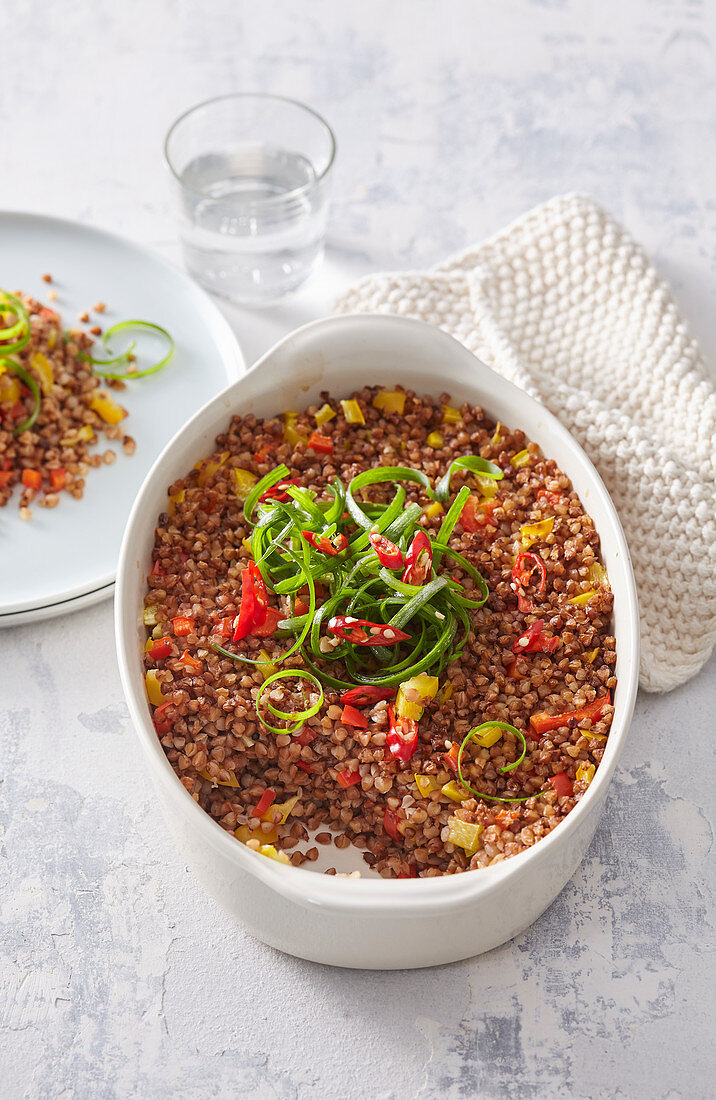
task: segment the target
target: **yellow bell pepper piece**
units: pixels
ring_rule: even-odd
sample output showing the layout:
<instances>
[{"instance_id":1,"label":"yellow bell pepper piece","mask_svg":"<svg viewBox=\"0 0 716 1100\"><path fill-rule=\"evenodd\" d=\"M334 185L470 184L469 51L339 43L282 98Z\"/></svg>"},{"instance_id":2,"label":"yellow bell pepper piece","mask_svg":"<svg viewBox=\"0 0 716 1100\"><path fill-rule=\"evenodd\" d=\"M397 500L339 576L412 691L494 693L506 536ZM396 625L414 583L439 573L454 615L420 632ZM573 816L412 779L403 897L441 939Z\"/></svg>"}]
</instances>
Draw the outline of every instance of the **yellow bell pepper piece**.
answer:
<instances>
[{"instance_id":1,"label":"yellow bell pepper piece","mask_svg":"<svg viewBox=\"0 0 716 1100\"><path fill-rule=\"evenodd\" d=\"M597 587L609 587L608 577L606 572L600 563L595 562L588 568L588 577L591 583Z\"/></svg>"},{"instance_id":2,"label":"yellow bell pepper piece","mask_svg":"<svg viewBox=\"0 0 716 1100\"><path fill-rule=\"evenodd\" d=\"M389 412L395 412L402 416L404 411L405 401L405 394L398 391L389 391L381 390L374 398L372 402L373 406L377 409Z\"/></svg>"},{"instance_id":3,"label":"yellow bell pepper piece","mask_svg":"<svg viewBox=\"0 0 716 1100\"><path fill-rule=\"evenodd\" d=\"M594 764L580 764L576 772L576 781L585 781L588 786L593 778L596 770Z\"/></svg>"},{"instance_id":4,"label":"yellow bell pepper piece","mask_svg":"<svg viewBox=\"0 0 716 1100\"><path fill-rule=\"evenodd\" d=\"M598 647L592 650L587 654L587 658L590 663L594 663L599 651Z\"/></svg>"},{"instance_id":5,"label":"yellow bell pepper piece","mask_svg":"<svg viewBox=\"0 0 716 1100\"><path fill-rule=\"evenodd\" d=\"M424 515L429 519L435 518L443 512L443 507L439 502L435 501L428 505L423 509Z\"/></svg>"},{"instance_id":6,"label":"yellow bell pepper piece","mask_svg":"<svg viewBox=\"0 0 716 1100\"><path fill-rule=\"evenodd\" d=\"M608 736L595 733L591 730L580 728L579 729L580 734L586 739L591 740L606 741Z\"/></svg>"},{"instance_id":7,"label":"yellow bell pepper piece","mask_svg":"<svg viewBox=\"0 0 716 1100\"><path fill-rule=\"evenodd\" d=\"M259 655L261 659L257 664L257 668L261 673L264 680L278 671L277 667L272 661L270 656L266 650L262 648L260 651Z\"/></svg>"},{"instance_id":8,"label":"yellow bell pepper piece","mask_svg":"<svg viewBox=\"0 0 716 1100\"><path fill-rule=\"evenodd\" d=\"M501 430L503 426L498 420L496 427L496 429L491 440L492 445L496 445L502 441Z\"/></svg>"},{"instance_id":9,"label":"yellow bell pepper piece","mask_svg":"<svg viewBox=\"0 0 716 1100\"><path fill-rule=\"evenodd\" d=\"M443 415L442 419L443 423L454 424L459 424L462 420L462 415L459 409L447 405L443 407Z\"/></svg>"},{"instance_id":10,"label":"yellow bell pepper piece","mask_svg":"<svg viewBox=\"0 0 716 1100\"><path fill-rule=\"evenodd\" d=\"M202 776L205 780L209 781L219 786L223 786L233 788L240 788L240 783L234 771L229 771L230 778L229 780L219 781L212 776L205 770L200 770L198 774Z\"/></svg>"},{"instance_id":11,"label":"yellow bell pepper piece","mask_svg":"<svg viewBox=\"0 0 716 1100\"><path fill-rule=\"evenodd\" d=\"M425 703L434 698L438 690L438 678L422 673L400 684L396 698L396 713L401 717L419 720L422 715Z\"/></svg>"},{"instance_id":12,"label":"yellow bell pepper piece","mask_svg":"<svg viewBox=\"0 0 716 1100\"><path fill-rule=\"evenodd\" d=\"M361 425L365 424L365 419L361 408L357 400L341 400L341 404L346 422L352 424L357 424Z\"/></svg>"},{"instance_id":13,"label":"yellow bell pepper piece","mask_svg":"<svg viewBox=\"0 0 716 1100\"><path fill-rule=\"evenodd\" d=\"M253 553L252 548L252 540L248 538L244 538L242 541L242 546L246 552L250 555Z\"/></svg>"},{"instance_id":14,"label":"yellow bell pepper piece","mask_svg":"<svg viewBox=\"0 0 716 1100\"><path fill-rule=\"evenodd\" d=\"M265 831L260 827L253 830L245 824L238 827L235 831L235 835L241 842L246 843L250 840L257 840L262 844L273 843L278 840L278 829L274 826L271 830Z\"/></svg>"},{"instance_id":15,"label":"yellow bell pepper piece","mask_svg":"<svg viewBox=\"0 0 716 1100\"><path fill-rule=\"evenodd\" d=\"M143 622L145 626L156 626L157 622L156 613L157 609L157 605L146 605L143 611Z\"/></svg>"},{"instance_id":16,"label":"yellow bell pepper piece","mask_svg":"<svg viewBox=\"0 0 716 1100\"><path fill-rule=\"evenodd\" d=\"M326 403L315 413L315 420L318 427L319 427L326 423L336 416L336 413L330 405Z\"/></svg>"},{"instance_id":17,"label":"yellow bell pepper piece","mask_svg":"<svg viewBox=\"0 0 716 1100\"><path fill-rule=\"evenodd\" d=\"M19 380L16 376L9 374L3 374L2 381L0 381L0 402L12 404L20 400L21 394L21 385ZM0 373L4 372L6 368L0 362Z\"/></svg>"},{"instance_id":18,"label":"yellow bell pepper piece","mask_svg":"<svg viewBox=\"0 0 716 1100\"><path fill-rule=\"evenodd\" d=\"M252 488L257 482L257 477L249 471L234 467L233 473L235 484L235 494L240 501L245 501L250 493Z\"/></svg>"},{"instance_id":19,"label":"yellow bell pepper piece","mask_svg":"<svg viewBox=\"0 0 716 1100\"><path fill-rule=\"evenodd\" d=\"M273 820L274 815L276 811L280 812L281 816L280 824L284 824L289 816L298 800L299 796L297 794L283 803L273 803L266 812L262 815L261 820L269 822Z\"/></svg>"},{"instance_id":20,"label":"yellow bell pepper piece","mask_svg":"<svg viewBox=\"0 0 716 1100\"><path fill-rule=\"evenodd\" d=\"M288 865L290 862L289 857L282 851L277 850L273 844L265 844L260 846L259 850L259 854L276 861Z\"/></svg>"},{"instance_id":21,"label":"yellow bell pepper piece","mask_svg":"<svg viewBox=\"0 0 716 1100\"><path fill-rule=\"evenodd\" d=\"M224 452L219 457L218 461L212 459L208 459L197 462L193 468L199 470L199 475L197 479L197 484L202 488L208 480L214 477L219 468L226 462L229 456L229 452Z\"/></svg>"},{"instance_id":22,"label":"yellow bell pepper piece","mask_svg":"<svg viewBox=\"0 0 716 1100\"><path fill-rule=\"evenodd\" d=\"M595 590L592 589L573 598L568 601L571 604L577 606L585 606L591 598L597 594Z\"/></svg>"},{"instance_id":23,"label":"yellow bell pepper piece","mask_svg":"<svg viewBox=\"0 0 716 1100\"><path fill-rule=\"evenodd\" d=\"M420 794L424 798L428 797L430 793L440 787L439 781L433 776L420 773L415 773L414 778Z\"/></svg>"},{"instance_id":24,"label":"yellow bell pepper piece","mask_svg":"<svg viewBox=\"0 0 716 1100\"><path fill-rule=\"evenodd\" d=\"M512 457L510 461L513 466L517 468L527 465L530 460L530 454L527 449L523 449Z\"/></svg>"},{"instance_id":25,"label":"yellow bell pepper piece","mask_svg":"<svg viewBox=\"0 0 716 1100\"><path fill-rule=\"evenodd\" d=\"M474 477L482 497L488 499L492 499L497 495L498 489L498 484L496 480L476 473Z\"/></svg>"},{"instance_id":26,"label":"yellow bell pepper piece","mask_svg":"<svg viewBox=\"0 0 716 1100\"><path fill-rule=\"evenodd\" d=\"M459 803L471 798L471 794L452 779L441 787L441 792L453 801Z\"/></svg>"},{"instance_id":27,"label":"yellow bell pepper piece","mask_svg":"<svg viewBox=\"0 0 716 1100\"><path fill-rule=\"evenodd\" d=\"M57 330L53 328L51 328L48 334L47 341L47 345L49 350L53 350L56 344Z\"/></svg>"},{"instance_id":28,"label":"yellow bell pepper piece","mask_svg":"<svg viewBox=\"0 0 716 1100\"><path fill-rule=\"evenodd\" d=\"M441 706L445 705L452 697L454 690L452 682L448 680L443 685L439 692L438 699Z\"/></svg>"},{"instance_id":29,"label":"yellow bell pepper piece","mask_svg":"<svg viewBox=\"0 0 716 1100\"><path fill-rule=\"evenodd\" d=\"M86 424L79 429L77 433L78 440L86 442L89 442L93 440L95 435L94 430L90 424ZM124 411L122 409L123 414L124 416Z\"/></svg>"},{"instance_id":30,"label":"yellow bell pepper piece","mask_svg":"<svg viewBox=\"0 0 716 1100\"><path fill-rule=\"evenodd\" d=\"M438 431L433 431L428 434L426 442L428 446L434 449L441 449L444 444L444 436Z\"/></svg>"},{"instance_id":31,"label":"yellow bell pepper piece","mask_svg":"<svg viewBox=\"0 0 716 1100\"><path fill-rule=\"evenodd\" d=\"M483 831L484 833L484 826L463 821L457 818L451 818L449 821L450 831L448 837L448 841L454 845L462 847L468 855L474 854L480 845L480 838Z\"/></svg>"},{"instance_id":32,"label":"yellow bell pepper piece","mask_svg":"<svg viewBox=\"0 0 716 1100\"><path fill-rule=\"evenodd\" d=\"M105 394L101 392L95 392L92 397L90 403L90 407L99 415L102 420L111 425L116 425L127 415L124 409Z\"/></svg>"},{"instance_id":33,"label":"yellow bell pepper piece","mask_svg":"<svg viewBox=\"0 0 716 1100\"><path fill-rule=\"evenodd\" d=\"M39 376L41 388L44 395L50 395L54 384L54 375L52 367L50 363L43 353L38 351L31 355L30 364Z\"/></svg>"},{"instance_id":34,"label":"yellow bell pepper piece","mask_svg":"<svg viewBox=\"0 0 716 1100\"><path fill-rule=\"evenodd\" d=\"M553 516L536 523L523 525L520 530L521 543L523 550L527 550L536 542L541 539L546 539L552 531L556 517Z\"/></svg>"},{"instance_id":35,"label":"yellow bell pepper piece","mask_svg":"<svg viewBox=\"0 0 716 1100\"><path fill-rule=\"evenodd\" d=\"M162 693L160 683L157 679L157 669L149 669L145 676L145 682L147 694L150 703L155 706L161 706L166 700Z\"/></svg>"},{"instance_id":36,"label":"yellow bell pepper piece","mask_svg":"<svg viewBox=\"0 0 716 1100\"><path fill-rule=\"evenodd\" d=\"M169 500L168 513L170 516L174 516L176 512L176 504L184 502L186 494L185 489L183 489L170 496Z\"/></svg>"},{"instance_id":37,"label":"yellow bell pepper piece","mask_svg":"<svg viewBox=\"0 0 716 1100\"><path fill-rule=\"evenodd\" d=\"M499 726L493 726L485 731L480 737L473 738L472 740L482 748L490 748L502 738L503 732Z\"/></svg>"}]
</instances>

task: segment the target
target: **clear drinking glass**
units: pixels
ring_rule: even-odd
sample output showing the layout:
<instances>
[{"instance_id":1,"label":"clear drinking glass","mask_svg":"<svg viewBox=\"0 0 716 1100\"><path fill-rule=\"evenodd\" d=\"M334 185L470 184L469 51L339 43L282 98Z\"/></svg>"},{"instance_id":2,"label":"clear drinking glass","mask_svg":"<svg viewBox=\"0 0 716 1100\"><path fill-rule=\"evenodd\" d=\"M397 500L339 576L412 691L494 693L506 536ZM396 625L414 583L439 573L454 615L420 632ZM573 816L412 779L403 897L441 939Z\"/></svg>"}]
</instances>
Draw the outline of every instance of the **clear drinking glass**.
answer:
<instances>
[{"instance_id":1,"label":"clear drinking glass","mask_svg":"<svg viewBox=\"0 0 716 1100\"><path fill-rule=\"evenodd\" d=\"M165 157L175 182L180 210L180 236L187 269L206 288L237 303L257 304L273 302L305 281L323 256L330 176L335 154L335 137L326 122L310 108L284 97L249 93L220 96L195 106L180 117L169 130L165 143Z\"/></svg>"}]
</instances>

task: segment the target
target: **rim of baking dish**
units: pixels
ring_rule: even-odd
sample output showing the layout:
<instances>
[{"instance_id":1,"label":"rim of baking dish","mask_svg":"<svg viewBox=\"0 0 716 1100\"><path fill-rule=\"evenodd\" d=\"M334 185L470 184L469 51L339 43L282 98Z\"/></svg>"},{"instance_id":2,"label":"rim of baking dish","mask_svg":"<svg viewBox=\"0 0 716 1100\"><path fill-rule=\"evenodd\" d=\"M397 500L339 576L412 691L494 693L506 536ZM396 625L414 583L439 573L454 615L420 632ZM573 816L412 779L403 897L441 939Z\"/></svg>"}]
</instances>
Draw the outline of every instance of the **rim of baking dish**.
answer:
<instances>
[{"instance_id":1,"label":"rim of baking dish","mask_svg":"<svg viewBox=\"0 0 716 1100\"><path fill-rule=\"evenodd\" d=\"M280 340L255 363L249 372L200 409L166 446L147 475L130 514L120 555L115 596L115 622L117 653L123 687L133 722L160 788L206 843L281 895L302 905L357 914L421 916L468 905L503 885L506 878L519 875L528 864L546 857L556 845L567 846L573 833L606 791L627 736L638 688L639 658L639 617L636 587L628 547L616 509L600 476L574 437L544 406L487 367L453 337L420 321L387 315L362 314L327 318L309 323ZM422 337L444 345L447 361L439 389L451 386L449 358L469 357L472 367L493 376L495 389L521 407L517 415L541 418L581 464L611 524L610 532L599 531L615 547L627 601L624 637L617 637L617 665L620 677L614 700L614 718L604 757L585 795L561 823L532 847L493 866L448 876L399 880L335 877L269 860L240 843L203 810L183 786L166 757L151 720L141 677L141 654L137 646L139 609L126 606L125 592L132 570L140 568L136 548L146 527L145 499L152 491L157 477L169 485L163 469L174 450L186 441L198 437L220 408L228 415L239 404L242 384L293 343L299 348L303 338L345 327L346 333L370 326L398 330L419 327ZM519 424L529 434L529 424Z\"/></svg>"}]
</instances>

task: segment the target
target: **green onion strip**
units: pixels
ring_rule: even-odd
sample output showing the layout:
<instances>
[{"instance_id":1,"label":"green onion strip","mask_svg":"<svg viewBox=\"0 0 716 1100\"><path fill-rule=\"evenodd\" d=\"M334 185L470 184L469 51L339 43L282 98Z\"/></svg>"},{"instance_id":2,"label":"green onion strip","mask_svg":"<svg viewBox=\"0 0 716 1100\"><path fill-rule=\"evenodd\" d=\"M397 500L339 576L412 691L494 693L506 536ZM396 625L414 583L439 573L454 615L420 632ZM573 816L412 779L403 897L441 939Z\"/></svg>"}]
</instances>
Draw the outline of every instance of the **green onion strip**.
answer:
<instances>
[{"instance_id":1,"label":"green onion strip","mask_svg":"<svg viewBox=\"0 0 716 1100\"><path fill-rule=\"evenodd\" d=\"M500 774L505 774L514 770L522 763L527 751L527 744L523 733L511 724L496 720L485 722L469 731L459 749L457 761L458 776L461 784L469 791L477 797L491 801L508 802L523 802L539 797L542 792L538 792L525 796L512 797L492 795L479 791L470 785L463 776L462 767L462 758L467 745L472 739L495 727L508 731L519 740L522 746L522 751L519 757L512 763L498 770Z\"/></svg>"}]
</instances>

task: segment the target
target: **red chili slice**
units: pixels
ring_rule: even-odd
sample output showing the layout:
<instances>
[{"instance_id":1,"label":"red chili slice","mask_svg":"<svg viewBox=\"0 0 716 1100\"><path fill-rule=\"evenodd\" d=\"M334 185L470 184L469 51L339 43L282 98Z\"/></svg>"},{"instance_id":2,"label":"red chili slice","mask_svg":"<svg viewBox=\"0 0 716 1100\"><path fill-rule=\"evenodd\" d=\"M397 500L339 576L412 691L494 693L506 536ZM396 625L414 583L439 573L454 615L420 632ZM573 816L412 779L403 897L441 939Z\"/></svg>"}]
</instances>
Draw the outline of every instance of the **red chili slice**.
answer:
<instances>
[{"instance_id":1,"label":"red chili slice","mask_svg":"<svg viewBox=\"0 0 716 1100\"><path fill-rule=\"evenodd\" d=\"M235 642L241 640L249 634L253 623L254 609L254 584L250 569L246 568L241 574L241 601L239 614L236 621L233 638Z\"/></svg>"},{"instance_id":2,"label":"red chili slice","mask_svg":"<svg viewBox=\"0 0 716 1100\"><path fill-rule=\"evenodd\" d=\"M459 746L457 743L453 742L449 751L443 754L442 755L442 759L451 770L456 774L458 774L458 766Z\"/></svg>"},{"instance_id":3,"label":"red chili slice","mask_svg":"<svg viewBox=\"0 0 716 1100\"><path fill-rule=\"evenodd\" d=\"M351 705L357 707L367 706L381 700L390 700L395 696L396 688L383 688L375 686L367 686L365 687L356 687L349 690L342 695L340 700L343 705Z\"/></svg>"},{"instance_id":4,"label":"red chili slice","mask_svg":"<svg viewBox=\"0 0 716 1100\"><path fill-rule=\"evenodd\" d=\"M213 628L212 633L223 638L231 638L233 634L234 628L235 616L221 619L215 627Z\"/></svg>"},{"instance_id":5,"label":"red chili slice","mask_svg":"<svg viewBox=\"0 0 716 1100\"><path fill-rule=\"evenodd\" d=\"M308 543L317 550L324 553L329 556L336 556L348 547L348 541L345 535L339 534L330 539L326 536L319 536L309 530L303 530L301 533Z\"/></svg>"},{"instance_id":6,"label":"red chili slice","mask_svg":"<svg viewBox=\"0 0 716 1100\"><path fill-rule=\"evenodd\" d=\"M388 709L389 723L389 729L386 740L390 751L395 758L404 762L411 759L417 747L418 741L418 722L412 719L395 715L393 707L389 705Z\"/></svg>"},{"instance_id":7,"label":"red chili slice","mask_svg":"<svg viewBox=\"0 0 716 1100\"><path fill-rule=\"evenodd\" d=\"M549 638L544 633L544 620L538 620L527 628L523 634L513 643L512 650L515 654L534 653L541 652L554 653L560 641L555 637Z\"/></svg>"},{"instance_id":8,"label":"red chili slice","mask_svg":"<svg viewBox=\"0 0 716 1100\"><path fill-rule=\"evenodd\" d=\"M378 624L365 620L353 618L349 616L338 616L329 620L327 627L329 631L344 640L360 646L391 646L401 641L410 640L410 635L396 627L385 624Z\"/></svg>"},{"instance_id":9,"label":"red chili slice","mask_svg":"<svg viewBox=\"0 0 716 1100\"><path fill-rule=\"evenodd\" d=\"M605 709L611 702L611 694L607 691L606 695L598 698L585 706L572 711L549 716L546 712L540 712L530 717L530 724L535 733L541 736L546 733L562 727L577 726L586 720L596 722L602 717Z\"/></svg>"},{"instance_id":10,"label":"red chili slice","mask_svg":"<svg viewBox=\"0 0 716 1100\"><path fill-rule=\"evenodd\" d=\"M295 766L307 773L313 773L313 766L301 760L294 761Z\"/></svg>"},{"instance_id":11,"label":"red chili slice","mask_svg":"<svg viewBox=\"0 0 716 1100\"><path fill-rule=\"evenodd\" d=\"M271 500L275 500L279 502L285 502L290 499L286 491L287 488L299 484L299 479L294 478L282 481L268 489L260 496L260 501L265 502Z\"/></svg>"},{"instance_id":12,"label":"red chili slice","mask_svg":"<svg viewBox=\"0 0 716 1100\"><path fill-rule=\"evenodd\" d=\"M511 587L516 591L520 587L526 588L530 582L533 571L537 568L540 580L536 592L537 597L543 595L547 580L547 573L545 565L540 556L532 552L524 552L519 554L513 566ZM534 611L534 603L530 598L518 592L518 610L525 612ZM529 563L529 568L526 568L524 563Z\"/></svg>"},{"instance_id":13,"label":"red chili slice","mask_svg":"<svg viewBox=\"0 0 716 1100\"><path fill-rule=\"evenodd\" d=\"M383 820L383 826L386 832L393 840L397 841L401 840L401 835L399 831L399 819L396 813L390 809L386 809Z\"/></svg>"},{"instance_id":14,"label":"red chili slice","mask_svg":"<svg viewBox=\"0 0 716 1100\"><path fill-rule=\"evenodd\" d=\"M155 708L152 717L155 728L158 735L161 736L171 731L171 723L166 716L166 709L174 704L170 700Z\"/></svg>"},{"instance_id":15,"label":"red chili slice","mask_svg":"<svg viewBox=\"0 0 716 1100\"><path fill-rule=\"evenodd\" d=\"M292 741L298 744L302 747L309 745L318 735L310 729L304 729L301 733L293 737Z\"/></svg>"},{"instance_id":16,"label":"red chili slice","mask_svg":"<svg viewBox=\"0 0 716 1100\"><path fill-rule=\"evenodd\" d=\"M389 569L398 569L404 566L404 557L399 547L386 537L376 532L370 532L369 539L370 544L376 553L381 564Z\"/></svg>"},{"instance_id":17,"label":"red chili slice","mask_svg":"<svg viewBox=\"0 0 716 1100\"><path fill-rule=\"evenodd\" d=\"M474 496L469 496L460 516L460 522L464 530L470 533L475 533L488 527L498 527L498 522L493 513L495 509L502 506L502 502L496 498L484 501Z\"/></svg>"},{"instance_id":18,"label":"red chili slice","mask_svg":"<svg viewBox=\"0 0 716 1100\"><path fill-rule=\"evenodd\" d=\"M251 561L248 567L253 584L254 607L253 612L252 629L262 627L266 620L268 608L268 597L264 581L259 568L255 562Z\"/></svg>"},{"instance_id":19,"label":"red chili slice","mask_svg":"<svg viewBox=\"0 0 716 1100\"><path fill-rule=\"evenodd\" d=\"M405 556L405 563L406 567L402 577L403 584L424 585L429 578L432 570L433 558L432 545L429 537L425 531L418 531L413 538Z\"/></svg>"},{"instance_id":20,"label":"red chili slice","mask_svg":"<svg viewBox=\"0 0 716 1100\"><path fill-rule=\"evenodd\" d=\"M275 608L269 607L266 614L266 618L263 624L259 627L251 627L249 632L252 636L265 637L274 633L277 628L279 622L285 617L282 612Z\"/></svg>"}]
</instances>

